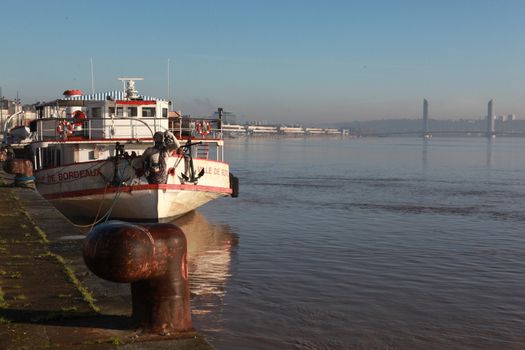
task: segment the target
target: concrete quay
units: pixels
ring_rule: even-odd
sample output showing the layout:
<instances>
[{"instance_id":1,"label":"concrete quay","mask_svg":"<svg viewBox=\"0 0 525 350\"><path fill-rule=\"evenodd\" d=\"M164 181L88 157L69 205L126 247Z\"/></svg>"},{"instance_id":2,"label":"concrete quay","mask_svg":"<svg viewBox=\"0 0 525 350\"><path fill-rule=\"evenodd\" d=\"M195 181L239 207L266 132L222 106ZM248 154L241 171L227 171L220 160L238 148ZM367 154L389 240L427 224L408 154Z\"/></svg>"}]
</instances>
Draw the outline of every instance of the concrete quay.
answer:
<instances>
[{"instance_id":1,"label":"concrete quay","mask_svg":"<svg viewBox=\"0 0 525 350\"><path fill-rule=\"evenodd\" d=\"M213 349L198 332L190 332L179 335L148 335L137 333L130 324L131 296L128 285L109 282L100 279L87 270L82 260L82 238L85 233L71 223L35 191L0 185L0 349L10 350L25 349Z\"/></svg>"}]
</instances>

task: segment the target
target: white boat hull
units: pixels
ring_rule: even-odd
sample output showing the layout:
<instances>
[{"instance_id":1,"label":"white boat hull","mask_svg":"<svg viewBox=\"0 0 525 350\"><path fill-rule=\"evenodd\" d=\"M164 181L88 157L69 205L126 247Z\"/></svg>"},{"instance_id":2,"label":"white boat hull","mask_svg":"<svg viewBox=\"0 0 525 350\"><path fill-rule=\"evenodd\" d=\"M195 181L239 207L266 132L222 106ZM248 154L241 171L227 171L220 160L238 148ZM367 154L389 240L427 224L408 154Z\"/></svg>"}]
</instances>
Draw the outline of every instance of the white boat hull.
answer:
<instances>
[{"instance_id":1,"label":"white boat hull","mask_svg":"<svg viewBox=\"0 0 525 350\"><path fill-rule=\"evenodd\" d=\"M110 216L113 219L154 221L179 217L217 198L227 195L223 192L210 192L198 190L193 191L187 190L156 188L148 188L144 189L129 187L131 188L122 188L121 192L106 193L50 199L50 202L66 216L84 220L91 219L96 220L111 210Z\"/></svg>"},{"instance_id":2,"label":"white boat hull","mask_svg":"<svg viewBox=\"0 0 525 350\"><path fill-rule=\"evenodd\" d=\"M38 117L27 126L19 120L17 125L6 132L8 146L24 151L24 159L32 161L36 186L41 195L52 203L68 217L90 219L161 220L180 216L218 197L229 195L236 197L238 193L238 179L229 174L229 166L224 161L222 133L222 107L217 110L218 118L192 118L170 110L171 101L138 94L134 82L143 78L119 78L125 85L123 92L105 92L84 96L79 89L65 90L63 98L36 104ZM9 117L5 124L6 128L14 118L22 117L21 111ZM27 171L19 179L26 178L31 182L33 173Z\"/></svg>"},{"instance_id":3,"label":"white boat hull","mask_svg":"<svg viewBox=\"0 0 525 350\"><path fill-rule=\"evenodd\" d=\"M167 158L167 165L170 170L166 184L149 184L145 177L136 175L132 160L119 160L117 168L122 181L120 185L114 183L115 164L113 160L80 163L38 171L36 175L36 183L38 191L65 215L71 218L83 220L94 220L106 216L112 219L120 219L134 221L157 221L181 216L217 198L231 194L229 179L229 168L227 163L203 159L194 159L195 172L205 169L205 173L196 183L184 181L181 175L186 172L184 163L178 156Z\"/></svg>"}]
</instances>

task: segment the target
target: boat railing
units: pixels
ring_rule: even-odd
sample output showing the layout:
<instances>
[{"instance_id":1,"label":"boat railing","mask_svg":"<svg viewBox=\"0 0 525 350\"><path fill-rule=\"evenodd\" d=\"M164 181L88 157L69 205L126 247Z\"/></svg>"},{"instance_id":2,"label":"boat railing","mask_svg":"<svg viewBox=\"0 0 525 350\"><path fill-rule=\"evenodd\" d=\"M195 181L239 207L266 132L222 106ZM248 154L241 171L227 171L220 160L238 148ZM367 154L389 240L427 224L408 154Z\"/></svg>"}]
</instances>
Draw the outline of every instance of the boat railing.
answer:
<instances>
[{"instance_id":1,"label":"boat railing","mask_svg":"<svg viewBox=\"0 0 525 350\"><path fill-rule=\"evenodd\" d=\"M158 131L164 132L168 129L167 120L158 118L143 118L139 119L124 117L122 118L94 118L86 120L80 125L75 125L71 118L46 118L34 120L30 125L32 141L58 142L71 141L79 142L86 141L106 141L127 139L151 141L154 133ZM220 161L224 159L222 135L220 129L216 130L212 129L207 135L202 135L196 132L195 128L182 128L175 134L180 141L181 145L188 141L197 141L197 144L192 147L191 151L194 158L207 159ZM213 124L218 128L218 124Z\"/></svg>"},{"instance_id":2,"label":"boat railing","mask_svg":"<svg viewBox=\"0 0 525 350\"><path fill-rule=\"evenodd\" d=\"M151 139L156 131L166 131L168 128L167 120L158 118L136 118L121 117L117 118L92 118L76 124L71 118L48 118L38 119L32 122L38 124L31 127L33 134L33 141L53 141L51 140L63 141L73 138L76 140L125 139Z\"/></svg>"},{"instance_id":3,"label":"boat railing","mask_svg":"<svg viewBox=\"0 0 525 350\"><path fill-rule=\"evenodd\" d=\"M183 117L175 123L170 125L170 129L178 138L183 139L191 138L200 139L222 139L223 137L221 120L210 118L193 118Z\"/></svg>"},{"instance_id":4,"label":"boat railing","mask_svg":"<svg viewBox=\"0 0 525 350\"><path fill-rule=\"evenodd\" d=\"M192 144L191 148L189 150L191 154L194 159L205 159L210 160L223 161L224 157L223 141L215 139L189 139L185 140L181 140L181 146L184 146L186 141Z\"/></svg>"},{"instance_id":5,"label":"boat railing","mask_svg":"<svg viewBox=\"0 0 525 350\"><path fill-rule=\"evenodd\" d=\"M24 112L23 111L19 111L6 118L3 124L2 125L2 130L4 142L8 139L9 131L11 129L18 126L25 126Z\"/></svg>"}]
</instances>

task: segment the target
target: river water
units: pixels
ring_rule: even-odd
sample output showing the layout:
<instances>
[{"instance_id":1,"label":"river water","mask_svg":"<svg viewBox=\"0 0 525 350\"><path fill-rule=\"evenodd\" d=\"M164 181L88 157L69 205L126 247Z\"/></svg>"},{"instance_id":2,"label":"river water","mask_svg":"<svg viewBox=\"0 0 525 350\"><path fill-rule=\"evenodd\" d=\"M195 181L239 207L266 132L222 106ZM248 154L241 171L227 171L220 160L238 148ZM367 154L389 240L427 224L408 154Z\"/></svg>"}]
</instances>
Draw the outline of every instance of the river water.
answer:
<instances>
[{"instance_id":1,"label":"river water","mask_svg":"<svg viewBox=\"0 0 525 350\"><path fill-rule=\"evenodd\" d=\"M177 221L189 235L189 260L194 324L218 349L525 349L525 151L525 139L515 138L436 138L426 141L416 138L240 138L226 141L226 157L241 184L241 197L220 199Z\"/></svg>"}]
</instances>

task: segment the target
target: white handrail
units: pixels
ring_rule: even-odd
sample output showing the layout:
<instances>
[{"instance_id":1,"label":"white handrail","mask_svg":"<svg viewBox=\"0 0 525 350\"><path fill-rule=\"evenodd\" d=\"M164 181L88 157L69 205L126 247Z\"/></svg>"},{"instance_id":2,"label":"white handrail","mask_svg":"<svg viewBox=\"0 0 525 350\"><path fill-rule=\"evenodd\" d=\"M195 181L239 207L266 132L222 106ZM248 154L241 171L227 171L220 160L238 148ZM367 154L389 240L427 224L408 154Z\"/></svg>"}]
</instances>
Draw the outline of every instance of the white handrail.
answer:
<instances>
[{"instance_id":1,"label":"white handrail","mask_svg":"<svg viewBox=\"0 0 525 350\"><path fill-rule=\"evenodd\" d=\"M128 117L119 116L111 119L117 119L115 120L121 119L125 119L133 121L138 121L145 125L148 128L153 138L154 134L154 133L150 126L144 121L138 118L134 118ZM105 117L104 119L106 119Z\"/></svg>"},{"instance_id":2,"label":"white handrail","mask_svg":"<svg viewBox=\"0 0 525 350\"><path fill-rule=\"evenodd\" d=\"M21 114L25 113L23 111L19 111L8 117L5 121L3 126L4 136L4 143L5 143L9 134L8 129L7 129L9 122L10 124L11 119L20 114Z\"/></svg>"}]
</instances>

